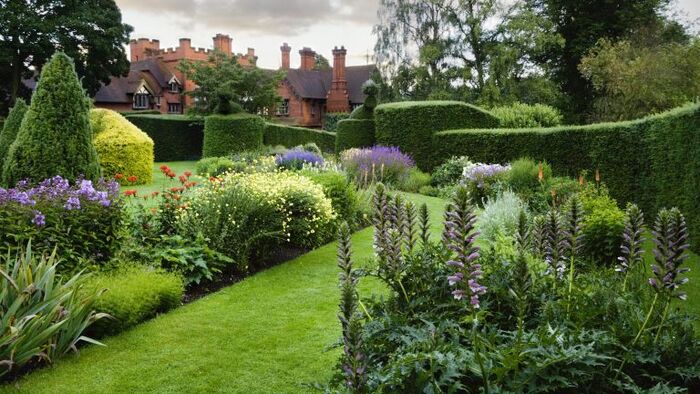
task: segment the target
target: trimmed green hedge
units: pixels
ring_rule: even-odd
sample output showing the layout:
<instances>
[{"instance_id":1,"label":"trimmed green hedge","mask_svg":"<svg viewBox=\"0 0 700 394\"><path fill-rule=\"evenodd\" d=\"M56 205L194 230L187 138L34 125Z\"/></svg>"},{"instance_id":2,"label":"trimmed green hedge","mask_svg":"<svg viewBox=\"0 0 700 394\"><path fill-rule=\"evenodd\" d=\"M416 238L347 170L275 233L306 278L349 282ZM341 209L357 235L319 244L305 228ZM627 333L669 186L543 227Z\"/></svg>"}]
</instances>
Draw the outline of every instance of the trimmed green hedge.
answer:
<instances>
[{"instance_id":1,"label":"trimmed green hedge","mask_svg":"<svg viewBox=\"0 0 700 394\"><path fill-rule=\"evenodd\" d=\"M337 126L339 122L350 117L350 113L344 112L329 112L324 115L323 130L334 132L336 131Z\"/></svg>"},{"instance_id":2,"label":"trimmed green hedge","mask_svg":"<svg viewBox=\"0 0 700 394\"><path fill-rule=\"evenodd\" d=\"M432 143L425 139L424 144L432 147L433 152L428 161L433 162L456 155L466 155L476 162L505 162L525 156L538 160L545 160L559 173L575 176L582 170L593 170L598 169L612 196L622 203L632 201L638 203L649 218L662 207L677 206L686 215L695 251L700 249L700 105L691 105L635 121L577 126L536 129L455 130L440 132L434 135Z\"/></svg>"},{"instance_id":3,"label":"trimmed green hedge","mask_svg":"<svg viewBox=\"0 0 700 394\"><path fill-rule=\"evenodd\" d=\"M176 161L197 160L202 157L203 133L204 124L202 120L196 119L181 115L127 115L126 118L144 132L149 135L154 142L154 149L155 161L159 162Z\"/></svg>"},{"instance_id":4,"label":"trimmed green hedge","mask_svg":"<svg viewBox=\"0 0 700 394\"><path fill-rule=\"evenodd\" d=\"M236 152L259 149L263 144L263 131L266 123L259 116L244 114L237 114L235 115L210 115L205 118L204 138L203 149L203 157L215 157L226 156Z\"/></svg>"},{"instance_id":5,"label":"trimmed green hedge","mask_svg":"<svg viewBox=\"0 0 700 394\"><path fill-rule=\"evenodd\" d=\"M428 170L439 164L432 152L433 148L429 143L433 134L439 131L461 128L484 128L495 127L499 126L499 120L489 112L475 106L460 102L448 101L426 101L422 102L403 102L378 105L375 110L376 132L376 140L378 144L399 147L401 151L409 154L421 169Z\"/></svg>"},{"instance_id":6,"label":"trimmed green hedge","mask_svg":"<svg viewBox=\"0 0 700 394\"><path fill-rule=\"evenodd\" d=\"M312 142L314 143L325 152L333 152L335 148L336 133L321 130L289 126L278 124L266 123L264 133L264 144L272 146L281 145L290 148Z\"/></svg>"},{"instance_id":7,"label":"trimmed green hedge","mask_svg":"<svg viewBox=\"0 0 700 394\"><path fill-rule=\"evenodd\" d=\"M375 122L372 120L350 119L339 121L336 131L336 153L351 148L357 148L370 147L375 144Z\"/></svg>"}]
</instances>

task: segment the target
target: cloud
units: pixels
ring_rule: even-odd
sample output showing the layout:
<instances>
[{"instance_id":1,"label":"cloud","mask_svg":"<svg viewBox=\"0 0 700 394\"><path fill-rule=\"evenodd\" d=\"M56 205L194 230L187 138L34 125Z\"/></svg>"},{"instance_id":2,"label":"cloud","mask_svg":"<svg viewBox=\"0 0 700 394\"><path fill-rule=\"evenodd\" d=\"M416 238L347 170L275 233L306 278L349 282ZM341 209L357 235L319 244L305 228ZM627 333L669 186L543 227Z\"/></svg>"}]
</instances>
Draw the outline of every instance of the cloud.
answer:
<instances>
[{"instance_id":1,"label":"cloud","mask_svg":"<svg viewBox=\"0 0 700 394\"><path fill-rule=\"evenodd\" d=\"M124 10L155 15L167 15L174 16L177 23L190 27L197 25L234 31L245 31L283 35L295 35L306 31L316 25L329 22L345 22L368 25L374 23L379 0L194 0L117 0L117 4Z\"/></svg>"}]
</instances>

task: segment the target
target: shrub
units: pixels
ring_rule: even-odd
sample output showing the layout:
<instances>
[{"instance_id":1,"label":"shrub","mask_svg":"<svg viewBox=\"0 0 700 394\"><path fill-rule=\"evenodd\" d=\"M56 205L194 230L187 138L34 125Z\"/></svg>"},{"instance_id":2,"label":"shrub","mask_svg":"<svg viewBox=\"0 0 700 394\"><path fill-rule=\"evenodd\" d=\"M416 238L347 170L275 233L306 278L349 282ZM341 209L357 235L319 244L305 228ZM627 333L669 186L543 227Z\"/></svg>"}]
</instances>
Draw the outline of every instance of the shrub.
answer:
<instances>
[{"instance_id":1,"label":"shrub","mask_svg":"<svg viewBox=\"0 0 700 394\"><path fill-rule=\"evenodd\" d=\"M181 214L181 226L193 236L201 232L212 248L232 258L241 271L248 270L250 262L259 263L255 258L274 252L280 245L295 248L311 248L324 243L334 233L335 219L331 200L325 197L322 187L297 173L285 171L281 172L244 174L238 173L227 174L219 180L214 180L195 190L187 200L187 205Z\"/></svg>"},{"instance_id":2,"label":"shrub","mask_svg":"<svg viewBox=\"0 0 700 394\"><path fill-rule=\"evenodd\" d=\"M335 132L338 125L340 121L344 120L350 117L350 114L345 112L329 112L324 114L323 130L329 131L331 132Z\"/></svg>"},{"instance_id":3,"label":"shrub","mask_svg":"<svg viewBox=\"0 0 700 394\"><path fill-rule=\"evenodd\" d=\"M510 169L510 165L488 164L477 163L471 167L468 167L465 172L464 181L468 188L472 201L479 205L483 204L486 198L494 196L498 190L498 185L507 175Z\"/></svg>"},{"instance_id":4,"label":"shrub","mask_svg":"<svg viewBox=\"0 0 700 394\"><path fill-rule=\"evenodd\" d=\"M228 157L210 157L199 160L196 164L195 168L197 175L208 177L210 176L217 177L227 172L232 171L235 169L239 169L237 164L247 165L245 163L235 162Z\"/></svg>"},{"instance_id":5,"label":"shrub","mask_svg":"<svg viewBox=\"0 0 700 394\"><path fill-rule=\"evenodd\" d=\"M401 179L397 186L398 189L404 191L413 193L417 193L422 188L430 185L431 179L430 174L425 173L421 171L417 168L411 168L406 176Z\"/></svg>"},{"instance_id":6,"label":"shrub","mask_svg":"<svg viewBox=\"0 0 700 394\"><path fill-rule=\"evenodd\" d=\"M100 293L100 289L87 290L82 288L82 281L79 274L64 280L56 272L58 262L54 254L48 257L36 255L29 244L25 252L9 253L0 253L0 343L0 378L10 373L22 372L25 366L46 362L50 363L58 357L76 349L76 345L81 341L95 342L91 339L83 336L83 331L96 321L100 320L105 315L93 312L93 304Z\"/></svg>"},{"instance_id":7,"label":"shrub","mask_svg":"<svg viewBox=\"0 0 700 394\"><path fill-rule=\"evenodd\" d=\"M616 201L610 197L604 189L597 191L589 189L582 194L581 200L586 214L583 221L582 226L584 241L584 250L585 254L595 261L604 264L611 265L615 263L618 255L625 223L625 213L617 205Z\"/></svg>"},{"instance_id":8,"label":"shrub","mask_svg":"<svg viewBox=\"0 0 700 394\"><path fill-rule=\"evenodd\" d=\"M562 124L563 117L557 109L548 105L538 104L531 105L520 103L511 104L513 105L492 108L491 113L499 119L501 128L525 128L548 127L558 126Z\"/></svg>"},{"instance_id":9,"label":"shrub","mask_svg":"<svg viewBox=\"0 0 700 394\"><path fill-rule=\"evenodd\" d=\"M156 162L199 160L202 156L204 122L200 119L181 115L144 115L140 113L126 116L128 120L148 135L154 142L154 157Z\"/></svg>"},{"instance_id":10,"label":"shrub","mask_svg":"<svg viewBox=\"0 0 700 394\"><path fill-rule=\"evenodd\" d=\"M2 167L9 150L10 146L15 140L21 125L22 120L27 111L28 107L24 100L20 98L18 98L5 121L0 130L0 176L2 172Z\"/></svg>"},{"instance_id":11,"label":"shrub","mask_svg":"<svg viewBox=\"0 0 700 394\"><path fill-rule=\"evenodd\" d=\"M529 158L523 158L515 160L511 163L511 167L506 179L508 186L518 193L528 194L541 189L543 184L549 181L552 176L552 168L545 162L537 163L533 160Z\"/></svg>"},{"instance_id":12,"label":"shrub","mask_svg":"<svg viewBox=\"0 0 700 394\"><path fill-rule=\"evenodd\" d=\"M348 119L339 122L336 131L336 142L335 149L337 153L351 148L363 148L375 145L375 124L373 120Z\"/></svg>"},{"instance_id":13,"label":"shrub","mask_svg":"<svg viewBox=\"0 0 700 394\"><path fill-rule=\"evenodd\" d=\"M498 126L498 120L488 112L480 108L460 102L440 101L427 101L425 102L407 102L384 104L379 105L375 110L376 130L376 140L378 144L397 147L411 156L422 170L430 170L440 163L440 158L449 157L452 155L435 156L430 142L434 133L445 130L468 127L473 128L486 128Z\"/></svg>"},{"instance_id":14,"label":"shrub","mask_svg":"<svg viewBox=\"0 0 700 394\"><path fill-rule=\"evenodd\" d=\"M359 227L363 221L361 216L365 213L361 208L360 196L357 191L357 186L351 181L347 177L344 173L333 171L322 171L304 170L301 174L305 177L320 185L323 189L324 195L331 200L332 206L339 222L347 222L353 228Z\"/></svg>"},{"instance_id":15,"label":"shrub","mask_svg":"<svg viewBox=\"0 0 700 394\"><path fill-rule=\"evenodd\" d=\"M333 152L335 148L336 133L320 130L299 127L295 127L278 124L265 123L264 136L263 140L265 145L273 146L280 145L290 148L301 145L313 142L324 152Z\"/></svg>"},{"instance_id":16,"label":"shrub","mask_svg":"<svg viewBox=\"0 0 700 394\"><path fill-rule=\"evenodd\" d=\"M123 216L118 183L101 181L95 184L88 180L79 180L72 184L65 179L58 176L42 181L37 187L31 187L23 181L14 189L0 189L0 245L19 247L31 239L35 251L50 254L55 247L61 260L59 272L71 272L93 267L108 261L116 249L122 224Z\"/></svg>"},{"instance_id":17,"label":"shrub","mask_svg":"<svg viewBox=\"0 0 700 394\"><path fill-rule=\"evenodd\" d=\"M260 149L263 143L263 132L265 124L261 117L250 115L210 115L205 118L204 138L203 149L203 157L208 157L225 156L237 152L249 150Z\"/></svg>"},{"instance_id":18,"label":"shrub","mask_svg":"<svg viewBox=\"0 0 700 394\"><path fill-rule=\"evenodd\" d=\"M112 318L102 319L90 327L89 334L95 337L102 337L119 333L137 324L176 307L180 305L184 290L181 278L177 275L147 268L136 265L129 267L125 266L113 272L107 272L91 277L81 292L89 294L104 288L106 292L94 303L94 309L99 312L108 314Z\"/></svg>"},{"instance_id":19,"label":"shrub","mask_svg":"<svg viewBox=\"0 0 700 394\"><path fill-rule=\"evenodd\" d=\"M277 166L290 170L301 170L305 165L316 166L321 166L324 162L323 157L309 151L298 149L293 149L281 154L277 155L275 159Z\"/></svg>"},{"instance_id":20,"label":"shrub","mask_svg":"<svg viewBox=\"0 0 700 394\"><path fill-rule=\"evenodd\" d=\"M375 146L376 147L361 149L350 149L341 153L341 163L352 179L360 186L366 186L372 183L379 182L397 185L404 177L408 175L409 170L415 165L412 158L395 147Z\"/></svg>"},{"instance_id":21,"label":"shrub","mask_svg":"<svg viewBox=\"0 0 700 394\"><path fill-rule=\"evenodd\" d=\"M5 185L13 185L21 180L30 179L37 181L59 175L74 180L80 177L91 180L97 180L100 176L100 170L97 154L92 141L92 133L89 120L89 112L90 102L87 98L75 71L73 62L68 56L59 52L44 66L30 106L23 120L15 141L10 147L3 171L3 181Z\"/></svg>"},{"instance_id":22,"label":"shrub","mask_svg":"<svg viewBox=\"0 0 700 394\"><path fill-rule=\"evenodd\" d=\"M488 198L478 219L477 226L481 238L489 242L494 243L498 240L499 236L511 236L516 233L520 213L527 210L527 206L513 191L504 191L494 198Z\"/></svg>"},{"instance_id":23,"label":"shrub","mask_svg":"<svg viewBox=\"0 0 700 394\"><path fill-rule=\"evenodd\" d=\"M474 163L471 162L468 157L464 156L459 157L453 157L448 160L434 169L431 178L431 184L436 187L441 187L455 184L460 181L463 176L465 169L472 167Z\"/></svg>"},{"instance_id":24,"label":"shrub","mask_svg":"<svg viewBox=\"0 0 700 394\"><path fill-rule=\"evenodd\" d=\"M697 250L700 246L700 205L695 203L700 191L700 147L700 105L693 105L635 121L542 129L496 130L456 130L440 132L434 136L432 145L435 157L449 157L455 155L467 155L474 160L486 162L504 162L527 156L539 161L546 160L561 175L577 176L583 170L599 170L603 181L608 185L612 197L623 203L634 201L646 212L655 212L664 206L676 206L686 213L692 239L691 245ZM423 144L429 144L431 139L424 139Z\"/></svg>"},{"instance_id":25,"label":"shrub","mask_svg":"<svg viewBox=\"0 0 700 394\"><path fill-rule=\"evenodd\" d=\"M127 177L136 175L136 181L130 184L150 184L154 178L152 172L154 160L153 149L154 145L152 139L123 117L116 112L105 109L92 109L90 115L91 123L94 136L94 144L97 151L102 172L107 176L113 176L120 173Z\"/></svg>"}]
</instances>

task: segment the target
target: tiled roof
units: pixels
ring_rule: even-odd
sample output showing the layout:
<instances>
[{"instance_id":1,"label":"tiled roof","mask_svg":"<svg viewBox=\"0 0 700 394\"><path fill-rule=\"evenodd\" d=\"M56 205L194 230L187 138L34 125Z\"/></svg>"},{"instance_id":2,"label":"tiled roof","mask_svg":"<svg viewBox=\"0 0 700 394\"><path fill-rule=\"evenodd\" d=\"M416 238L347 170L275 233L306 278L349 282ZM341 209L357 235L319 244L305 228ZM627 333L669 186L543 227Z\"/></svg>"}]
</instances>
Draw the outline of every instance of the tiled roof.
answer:
<instances>
[{"instance_id":1,"label":"tiled roof","mask_svg":"<svg viewBox=\"0 0 700 394\"><path fill-rule=\"evenodd\" d=\"M291 69L287 71L285 78L292 88L301 98L314 99L325 99L331 87L332 77L332 69L323 71L315 70L307 70ZM365 96L362 92L362 86L366 81L370 79L372 72L376 69L376 65L367 65L365 66L350 66L346 68L346 78L348 82L348 90L349 100L353 103L364 103Z\"/></svg>"},{"instance_id":2,"label":"tiled roof","mask_svg":"<svg viewBox=\"0 0 700 394\"><path fill-rule=\"evenodd\" d=\"M159 95L163 89L167 86L170 76L168 72L157 59L148 59L131 63L130 71L127 77L112 77L109 85L102 85L100 89L96 94L94 98L95 102L110 103L129 103L132 101L129 95L134 93L139 87L141 80L145 80L148 86L153 90L155 95Z\"/></svg>"}]
</instances>

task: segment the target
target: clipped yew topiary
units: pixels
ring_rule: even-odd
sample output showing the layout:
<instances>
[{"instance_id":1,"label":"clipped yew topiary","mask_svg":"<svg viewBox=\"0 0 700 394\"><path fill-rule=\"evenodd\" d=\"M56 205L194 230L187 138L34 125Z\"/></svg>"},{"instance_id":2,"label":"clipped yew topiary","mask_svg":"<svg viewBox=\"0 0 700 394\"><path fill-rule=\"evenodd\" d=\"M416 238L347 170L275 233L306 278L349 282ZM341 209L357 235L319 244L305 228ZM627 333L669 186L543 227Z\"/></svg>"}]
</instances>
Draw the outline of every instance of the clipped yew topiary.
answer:
<instances>
[{"instance_id":1,"label":"clipped yew topiary","mask_svg":"<svg viewBox=\"0 0 700 394\"><path fill-rule=\"evenodd\" d=\"M90 118L94 136L93 141L99 157L99 161L103 174L109 178L117 174L124 174L123 181L132 175L137 177L136 184L147 184L152 182L152 172L154 160L154 144L151 138L117 112L105 109L93 109L90 114Z\"/></svg>"},{"instance_id":2,"label":"clipped yew topiary","mask_svg":"<svg viewBox=\"0 0 700 394\"><path fill-rule=\"evenodd\" d=\"M264 128L264 141L265 145L273 146L280 145L290 148L309 143L315 143L323 152L334 152L336 141L336 133L322 130L290 126L267 122Z\"/></svg>"},{"instance_id":3,"label":"clipped yew topiary","mask_svg":"<svg viewBox=\"0 0 700 394\"><path fill-rule=\"evenodd\" d=\"M16 139L10 147L9 152L4 164L2 180L5 185L12 185L23 179L38 181L58 175L71 180L81 177L92 180L97 180L101 174L96 150L92 142L92 133L89 118L90 103L78 79L72 59L58 51L43 68L30 106L21 125Z\"/></svg>"},{"instance_id":4,"label":"clipped yew topiary","mask_svg":"<svg viewBox=\"0 0 700 394\"><path fill-rule=\"evenodd\" d=\"M232 153L248 150L253 150L261 148L263 143L263 134L265 123L263 119L258 116L245 114L224 115L218 114L205 117L203 149L203 157L213 157L226 156Z\"/></svg>"},{"instance_id":5,"label":"clipped yew topiary","mask_svg":"<svg viewBox=\"0 0 700 394\"><path fill-rule=\"evenodd\" d=\"M16 100L14 107L11 110L0 132L0 172L2 172L2 165L4 162L10 146L15 140L25 114L26 114L28 107L23 99L20 98Z\"/></svg>"},{"instance_id":6,"label":"clipped yew topiary","mask_svg":"<svg viewBox=\"0 0 700 394\"><path fill-rule=\"evenodd\" d=\"M354 148L361 148L375 146L375 122L370 119L347 119L339 122L336 131L336 152L340 152L347 149Z\"/></svg>"}]
</instances>

